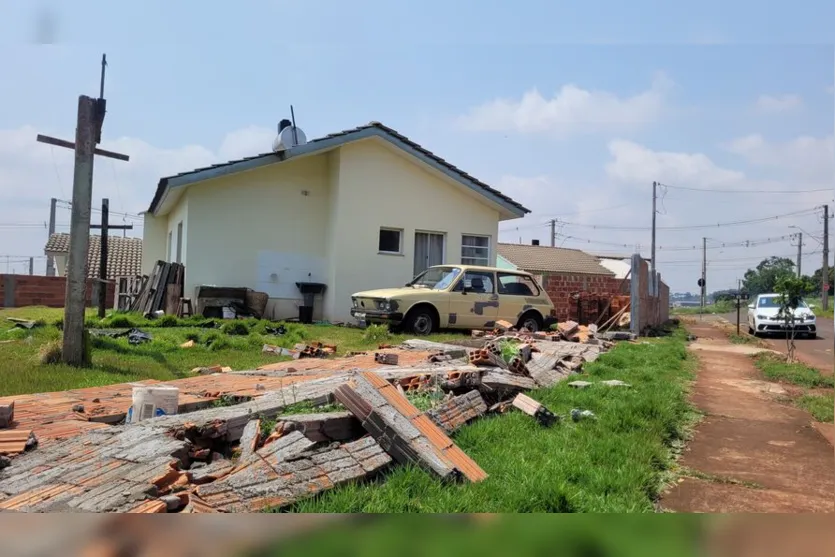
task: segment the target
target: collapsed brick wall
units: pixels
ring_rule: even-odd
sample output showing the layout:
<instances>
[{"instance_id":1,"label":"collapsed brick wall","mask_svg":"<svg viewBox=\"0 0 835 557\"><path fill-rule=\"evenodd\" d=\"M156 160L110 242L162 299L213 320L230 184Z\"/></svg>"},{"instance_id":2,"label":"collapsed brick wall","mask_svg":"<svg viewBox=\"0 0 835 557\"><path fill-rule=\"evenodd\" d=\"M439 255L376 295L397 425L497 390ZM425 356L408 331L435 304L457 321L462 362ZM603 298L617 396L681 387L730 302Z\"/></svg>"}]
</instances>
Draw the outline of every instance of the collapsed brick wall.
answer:
<instances>
[{"instance_id":1,"label":"collapsed brick wall","mask_svg":"<svg viewBox=\"0 0 835 557\"><path fill-rule=\"evenodd\" d=\"M624 285L623 279L619 279L613 276L601 275L557 273L547 273L543 274L532 272L539 275L542 285L555 307L557 319L561 321L570 320L580 321L578 301L571 297L576 293L585 293L592 298L597 297L607 300L613 296L620 295L628 295L629 291L628 279Z\"/></svg>"},{"instance_id":2,"label":"collapsed brick wall","mask_svg":"<svg viewBox=\"0 0 835 557\"><path fill-rule=\"evenodd\" d=\"M0 307L44 306L57 308L64 307L66 286L66 277L55 277L28 275L0 274ZM94 305L93 294L95 279L87 279L86 300L87 305ZM113 307L115 295L115 283L107 284L106 304L108 308Z\"/></svg>"}]
</instances>

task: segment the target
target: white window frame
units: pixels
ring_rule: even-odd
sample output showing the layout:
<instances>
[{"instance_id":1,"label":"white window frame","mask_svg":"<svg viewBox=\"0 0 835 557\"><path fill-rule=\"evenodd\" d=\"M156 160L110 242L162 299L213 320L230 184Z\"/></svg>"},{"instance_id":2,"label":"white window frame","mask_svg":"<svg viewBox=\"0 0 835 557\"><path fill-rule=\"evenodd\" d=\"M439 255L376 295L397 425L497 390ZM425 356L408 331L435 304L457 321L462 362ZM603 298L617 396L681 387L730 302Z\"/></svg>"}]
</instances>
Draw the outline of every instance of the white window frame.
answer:
<instances>
[{"instance_id":1,"label":"white window frame","mask_svg":"<svg viewBox=\"0 0 835 557\"><path fill-rule=\"evenodd\" d=\"M383 255L403 255L404 237L404 229L400 228L389 227L381 226L378 231L378 254ZM398 251L386 251L380 250L380 234L382 231L397 232L399 235L399 244Z\"/></svg>"},{"instance_id":2,"label":"white window frame","mask_svg":"<svg viewBox=\"0 0 835 557\"><path fill-rule=\"evenodd\" d=\"M168 234L167 257L167 261L172 262L173 240L173 230L169 230Z\"/></svg>"},{"instance_id":3,"label":"white window frame","mask_svg":"<svg viewBox=\"0 0 835 557\"><path fill-rule=\"evenodd\" d=\"M180 221L177 226L177 233L176 256L176 263L182 263L183 234L184 222Z\"/></svg>"},{"instance_id":4,"label":"white window frame","mask_svg":"<svg viewBox=\"0 0 835 557\"><path fill-rule=\"evenodd\" d=\"M490 260L492 249L492 238L490 235L470 234L464 233L461 237L461 243L460 260L462 265L474 265L490 267L494 267L495 264L491 265ZM465 247L485 249L485 247L465 243L466 238L487 238L486 255L482 258L464 257L463 252ZM483 263L464 262L465 259L483 261Z\"/></svg>"}]
</instances>

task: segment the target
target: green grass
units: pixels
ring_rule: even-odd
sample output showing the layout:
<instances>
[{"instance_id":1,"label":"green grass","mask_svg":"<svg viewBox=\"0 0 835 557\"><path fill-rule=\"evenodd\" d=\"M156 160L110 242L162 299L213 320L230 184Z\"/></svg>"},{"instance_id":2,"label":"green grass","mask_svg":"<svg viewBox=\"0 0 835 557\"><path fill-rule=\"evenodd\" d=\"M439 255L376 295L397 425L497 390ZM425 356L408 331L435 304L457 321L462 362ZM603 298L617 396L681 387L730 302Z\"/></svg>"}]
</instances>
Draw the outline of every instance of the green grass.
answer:
<instances>
[{"instance_id":1,"label":"green grass","mask_svg":"<svg viewBox=\"0 0 835 557\"><path fill-rule=\"evenodd\" d=\"M734 303L729 301L722 301L714 304L706 305L704 309L697 307L679 307L671 308L670 311L671 315L697 315L701 313L710 314L726 314L735 311Z\"/></svg>"},{"instance_id":2,"label":"green grass","mask_svg":"<svg viewBox=\"0 0 835 557\"><path fill-rule=\"evenodd\" d=\"M732 333L729 335L729 339L732 344L758 344L757 338L751 335L744 334L738 334Z\"/></svg>"},{"instance_id":3,"label":"green grass","mask_svg":"<svg viewBox=\"0 0 835 557\"><path fill-rule=\"evenodd\" d=\"M397 516L369 517L344 517L281 540L267 549L251 553L253 557L279 556L284 557L385 557L398 554L410 557L438 555L557 555L565 557L694 557L701 554L712 518L695 515L635 516L522 516L505 515L485 517L481 521L471 516L441 517L401 517Z\"/></svg>"},{"instance_id":4,"label":"green grass","mask_svg":"<svg viewBox=\"0 0 835 557\"><path fill-rule=\"evenodd\" d=\"M753 357L756 366L769 381L784 382L808 388L821 387L833 387L833 375L822 375L818 370L801 363L786 363L785 357L768 353L762 353Z\"/></svg>"},{"instance_id":5,"label":"green grass","mask_svg":"<svg viewBox=\"0 0 835 557\"><path fill-rule=\"evenodd\" d=\"M454 441L490 475L486 481L475 484L445 485L432 475L414 467L398 466L378 482L347 484L322 494L319 498L298 503L291 510L298 512L369 512L652 512L664 481L674 468L673 447L681 447L693 415L686 393L695 368L686 351L686 332L678 328L672 336L638 344L621 344L584 368L593 380L619 378L634 386L630 389L573 389L565 383L529 394L558 414L565 415L573 408L589 409L600 419L575 423L568 419L550 429L540 427L530 416L514 411L504 415L483 418L459 430Z\"/></svg>"},{"instance_id":6,"label":"green grass","mask_svg":"<svg viewBox=\"0 0 835 557\"><path fill-rule=\"evenodd\" d=\"M152 341L138 345L130 345L126 338L111 338L91 335L92 349L92 367L80 369L60 364L43 364L38 360L41 347L51 342L60 341L62 333L58 325L62 322L63 310L39 307L0 309L0 396L81 388L147 379L170 380L189 376L193 368L220 364L239 370L251 369L287 358L260 352L264 343L290 348L296 343L317 341L337 346L338 356L350 351L375 349L379 342L363 339L363 330L325 325L303 325L286 322L287 333L282 336L267 334L265 328L277 324L253 319L228 322L228 334L222 330L197 327L208 319L202 318L148 320L137 314L117 313L100 320L95 316L95 310L87 310L87 325L96 328L121 329L137 326L154 337ZM30 330L16 328L6 317L12 317L43 321L44 325ZM432 335L430 339L438 341L463 338L460 333ZM395 344L411 337L388 334L386 342ZM194 340L196 345L190 349L179 346L188 340Z\"/></svg>"},{"instance_id":7,"label":"green grass","mask_svg":"<svg viewBox=\"0 0 835 557\"><path fill-rule=\"evenodd\" d=\"M795 404L799 407L809 412L817 421L825 423L832 423L835 418L835 396L831 393L827 395L819 395L807 394L802 396L795 400Z\"/></svg>"}]
</instances>

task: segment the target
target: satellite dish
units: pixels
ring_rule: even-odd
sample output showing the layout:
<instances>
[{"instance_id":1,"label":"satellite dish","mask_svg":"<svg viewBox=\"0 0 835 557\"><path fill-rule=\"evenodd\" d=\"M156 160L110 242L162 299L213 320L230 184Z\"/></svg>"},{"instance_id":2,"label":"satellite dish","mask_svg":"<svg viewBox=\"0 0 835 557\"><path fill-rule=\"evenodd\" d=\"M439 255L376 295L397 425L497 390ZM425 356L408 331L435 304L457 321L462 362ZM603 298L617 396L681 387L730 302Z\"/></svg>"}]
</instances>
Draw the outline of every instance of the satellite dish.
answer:
<instances>
[{"instance_id":1,"label":"satellite dish","mask_svg":"<svg viewBox=\"0 0 835 557\"><path fill-rule=\"evenodd\" d=\"M274 152L283 151L299 145L304 145L307 141L306 136L300 128L292 125L289 121L285 119L280 122L278 126L278 133L273 143L272 148Z\"/></svg>"}]
</instances>

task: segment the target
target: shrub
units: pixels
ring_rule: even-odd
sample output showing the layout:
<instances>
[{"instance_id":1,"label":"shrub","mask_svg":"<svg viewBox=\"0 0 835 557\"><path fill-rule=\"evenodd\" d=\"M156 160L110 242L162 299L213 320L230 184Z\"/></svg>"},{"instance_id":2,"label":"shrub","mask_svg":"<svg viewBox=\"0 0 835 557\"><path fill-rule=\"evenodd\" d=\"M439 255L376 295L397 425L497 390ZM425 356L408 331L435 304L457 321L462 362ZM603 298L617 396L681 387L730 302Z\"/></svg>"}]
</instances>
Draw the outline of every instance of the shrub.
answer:
<instances>
[{"instance_id":1,"label":"shrub","mask_svg":"<svg viewBox=\"0 0 835 557\"><path fill-rule=\"evenodd\" d=\"M39 351L39 361L43 364L47 365L60 363L62 359L62 342L58 340L54 340L42 345Z\"/></svg>"},{"instance_id":2,"label":"shrub","mask_svg":"<svg viewBox=\"0 0 835 557\"><path fill-rule=\"evenodd\" d=\"M114 315L101 320L100 325L104 327L111 328L131 328L137 326L134 322L129 316L123 315Z\"/></svg>"},{"instance_id":3,"label":"shrub","mask_svg":"<svg viewBox=\"0 0 835 557\"><path fill-rule=\"evenodd\" d=\"M221 328L221 331L229 335L235 335L244 336L249 335L250 329L248 325L244 322L235 320L224 324Z\"/></svg>"},{"instance_id":4,"label":"shrub","mask_svg":"<svg viewBox=\"0 0 835 557\"><path fill-rule=\"evenodd\" d=\"M363 334L363 341L370 343L377 343L388 340L392 337L387 325L382 325L372 324L366 328Z\"/></svg>"},{"instance_id":5,"label":"shrub","mask_svg":"<svg viewBox=\"0 0 835 557\"><path fill-rule=\"evenodd\" d=\"M159 327L175 327L180 324L179 320L176 316L172 315L164 315L157 320L153 323Z\"/></svg>"},{"instance_id":6,"label":"shrub","mask_svg":"<svg viewBox=\"0 0 835 557\"><path fill-rule=\"evenodd\" d=\"M188 341L190 340L195 342L196 343L200 342L200 337L199 333L193 332L187 332L185 336L185 340Z\"/></svg>"}]
</instances>

